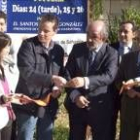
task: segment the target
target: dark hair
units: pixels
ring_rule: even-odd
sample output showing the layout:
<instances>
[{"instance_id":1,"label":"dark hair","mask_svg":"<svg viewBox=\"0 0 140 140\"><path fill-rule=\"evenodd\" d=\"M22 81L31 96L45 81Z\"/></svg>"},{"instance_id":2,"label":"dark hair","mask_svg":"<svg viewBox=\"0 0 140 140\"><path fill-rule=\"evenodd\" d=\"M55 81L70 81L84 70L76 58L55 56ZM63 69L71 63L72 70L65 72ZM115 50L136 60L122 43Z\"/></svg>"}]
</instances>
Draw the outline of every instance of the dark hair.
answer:
<instances>
[{"instance_id":1,"label":"dark hair","mask_svg":"<svg viewBox=\"0 0 140 140\"><path fill-rule=\"evenodd\" d=\"M3 49L4 48L8 45L11 45L11 39L9 35L2 32L0 32L0 54ZM0 65L0 69L2 72L2 78L5 79L4 69L3 68L1 64Z\"/></svg>"},{"instance_id":2,"label":"dark hair","mask_svg":"<svg viewBox=\"0 0 140 140\"><path fill-rule=\"evenodd\" d=\"M40 23L47 22L52 22L56 24L54 26L53 29L54 30L58 29L59 24L59 20L57 16L54 15L49 13L50 14L46 14L41 17Z\"/></svg>"},{"instance_id":3,"label":"dark hair","mask_svg":"<svg viewBox=\"0 0 140 140\"><path fill-rule=\"evenodd\" d=\"M120 27L121 26L125 24L131 24L132 26L132 30L134 33L137 29L134 22L132 21L124 21L120 23Z\"/></svg>"},{"instance_id":4,"label":"dark hair","mask_svg":"<svg viewBox=\"0 0 140 140\"><path fill-rule=\"evenodd\" d=\"M11 39L9 35L5 33L1 32L0 33L0 53L2 49L8 45L11 45Z\"/></svg>"},{"instance_id":5,"label":"dark hair","mask_svg":"<svg viewBox=\"0 0 140 140\"><path fill-rule=\"evenodd\" d=\"M4 22L7 22L7 18L6 14L2 11L0 11L0 18L2 18L6 21Z\"/></svg>"}]
</instances>

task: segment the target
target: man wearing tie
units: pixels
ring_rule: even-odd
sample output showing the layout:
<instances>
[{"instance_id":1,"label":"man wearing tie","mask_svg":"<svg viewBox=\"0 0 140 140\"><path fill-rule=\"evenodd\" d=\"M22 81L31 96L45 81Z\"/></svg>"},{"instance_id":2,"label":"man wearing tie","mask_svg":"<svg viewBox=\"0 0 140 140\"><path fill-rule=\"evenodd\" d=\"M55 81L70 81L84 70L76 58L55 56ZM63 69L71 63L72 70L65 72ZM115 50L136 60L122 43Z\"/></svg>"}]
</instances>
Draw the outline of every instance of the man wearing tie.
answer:
<instances>
[{"instance_id":1,"label":"man wearing tie","mask_svg":"<svg viewBox=\"0 0 140 140\"><path fill-rule=\"evenodd\" d=\"M70 124L69 140L85 140L85 136L87 124L91 127L92 135L93 140L111 140L111 127L112 103L110 95L108 88L109 84L111 84L115 77L117 72L118 54L116 50L111 47L105 42L107 38L107 32L105 23L101 20L97 20L90 22L87 28L87 41L79 44L74 45L74 46L66 64L66 73L69 81L66 86L71 87L67 89L67 94L65 102L65 105L68 111Z\"/></svg>"},{"instance_id":2,"label":"man wearing tie","mask_svg":"<svg viewBox=\"0 0 140 140\"><path fill-rule=\"evenodd\" d=\"M133 39L135 38L136 34L136 28L133 22L129 21L125 21L125 22L120 23L119 32L119 41L115 43L111 44L111 46L117 50L118 50L119 54L120 55L122 56L123 55L130 52L130 51L134 51L138 50L138 48L136 44L135 44Z\"/></svg>"},{"instance_id":3,"label":"man wearing tie","mask_svg":"<svg viewBox=\"0 0 140 140\"><path fill-rule=\"evenodd\" d=\"M124 56L123 55L122 61L120 65L116 79L116 84L120 90L120 87L121 89L122 96L121 109L121 125L120 140L138 140L140 128L140 91L139 82L135 82L138 83L132 86L131 83L132 80L136 80L135 77L140 77L140 52L138 51L134 51L136 52L132 52ZM122 83L124 84L123 89L123 91L121 87ZM129 80L130 78L131 80Z\"/></svg>"},{"instance_id":4,"label":"man wearing tie","mask_svg":"<svg viewBox=\"0 0 140 140\"><path fill-rule=\"evenodd\" d=\"M139 76L132 79L130 79L126 81L123 82L123 87L127 89L129 89L135 86L140 86L140 74ZM140 46L140 29L138 29L137 32L137 42L139 48ZM139 63L137 64L140 64L140 58L137 59L139 59Z\"/></svg>"},{"instance_id":5,"label":"man wearing tie","mask_svg":"<svg viewBox=\"0 0 140 140\"><path fill-rule=\"evenodd\" d=\"M111 46L117 50L119 54L119 63L121 62L122 56L130 52L134 51L139 50L139 47L135 44L133 39L135 38L136 30L136 28L133 22L129 21L125 21L121 23L119 29L119 41L115 43L111 44ZM110 87L111 92L113 96L114 104L114 111L112 121L112 140L115 140L116 132L116 124L118 116L118 112L120 111L121 103L120 104L121 100L121 95L120 97L119 92L118 90L114 84L114 82Z\"/></svg>"}]
</instances>

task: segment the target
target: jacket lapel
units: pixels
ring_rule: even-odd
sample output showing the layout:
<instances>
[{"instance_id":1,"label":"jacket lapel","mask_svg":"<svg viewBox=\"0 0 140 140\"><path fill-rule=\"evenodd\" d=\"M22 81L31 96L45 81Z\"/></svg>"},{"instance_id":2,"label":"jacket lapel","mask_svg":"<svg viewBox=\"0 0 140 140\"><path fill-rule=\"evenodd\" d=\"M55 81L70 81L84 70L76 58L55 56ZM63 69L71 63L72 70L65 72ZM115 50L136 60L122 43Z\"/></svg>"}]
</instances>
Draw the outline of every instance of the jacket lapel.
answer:
<instances>
[{"instance_id":1,"label":"jacket lapel","mask_svg":"<svg viewBox=\"0 0 140 140\"><path fill-rule=\"evenodd\" d=\"M135 43L133 43L132 46L132 50L130 51L136 51L140 50L140 47Z\"/></svg>"},{"instance_id":2,"label":"jacket lapel","mask_svg":"<svg viewBox=\"0 0 140 140\"><path fill-rule=\"evenodd\" d=\"M80 64L78 64L80 67L82 71L82 74L86 76L88 73L89 66L88 59L89 56L88 55L89 51L87 46L85 42L83 45L83 49L79 51L82 51L82 54L78 62Z\"/></svg>"},{"instance_id":3,"label":"jacket lapel","mask_svg":"<svg viewBox=\"0 0 140 140\"><path fill-rule=\"evenodd\" d=\"M106 54L105 56L106 52L105 54L106 50L106 44L105 42L99 51L96 55L96 56L92 65L90 69L89 70L89 71L93 71L91 72L98 70L100 68L106 57L105 58Z\"/></svg>"},{"instance_id":4,"label":"jacket lapel","mask_svg":"<svg viewBox=\"0 0 140 140\"><path fill-rule=\"evenodd\" d=\"M138 59L139 51L134 52L137 54L133 56L135 57L134 58L135 62L132 63L132 67L131 71L133 71L131 73L133 74L134 72L134 77L137 77L138 75L138 70L137 72L138 68ZM131 57L131 59L132 59L132 58Z\"/></svg>"}]
</instances>

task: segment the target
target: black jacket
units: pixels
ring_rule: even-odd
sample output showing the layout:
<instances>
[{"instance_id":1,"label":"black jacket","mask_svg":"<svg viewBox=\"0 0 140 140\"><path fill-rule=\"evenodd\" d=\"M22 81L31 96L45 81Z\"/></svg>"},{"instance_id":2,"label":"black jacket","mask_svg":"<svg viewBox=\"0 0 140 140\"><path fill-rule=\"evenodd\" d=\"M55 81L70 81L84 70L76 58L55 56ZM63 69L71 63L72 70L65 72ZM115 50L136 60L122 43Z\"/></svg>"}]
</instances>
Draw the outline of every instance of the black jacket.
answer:
<instances>
[{"instance_id":1,"label":"black jacket","mask_svg":"<svg viewBox=\"0 0 140 140\"><path fill-rule=\"evenodd\" d=\"M51 81L51 76L55 74L56 75L62 75L63 71L63 62L64 52L62 48L58 44L54 44L53 50L52 48L49 53L48 55L43 45L39 42L37 35L36 37L31 38L24 40L20 48L18 55L18 66L20 73L18 84L16 90L17 93L23 93L28 96L35 99L40 99L46 96L51 90L53 85ZM24 110L29 112L33 112L39 107L34 104L27 104L29 105L18 106L17 104L16 108L20 108L20 110ZM54 101L51 101L49 105L50 107L53 103L54 106ZM55 109L57 105L56 101L55 100Z\"/></svg>"}]
</instances>

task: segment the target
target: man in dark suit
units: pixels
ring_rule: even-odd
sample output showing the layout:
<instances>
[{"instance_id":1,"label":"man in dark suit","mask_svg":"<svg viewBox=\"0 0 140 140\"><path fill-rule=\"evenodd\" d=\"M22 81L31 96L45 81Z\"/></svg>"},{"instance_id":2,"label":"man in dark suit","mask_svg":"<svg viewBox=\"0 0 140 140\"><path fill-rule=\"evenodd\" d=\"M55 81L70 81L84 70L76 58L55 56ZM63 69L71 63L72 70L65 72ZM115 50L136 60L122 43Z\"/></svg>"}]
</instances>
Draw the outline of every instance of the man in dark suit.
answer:
<instances>
[{"instance_id":1,"label":"man in dark suit","mask_svg":"<svg viewBox=\"0 0 140 140\"><path fill-rule=\"evenodd\" d=\"M139 48L134 41L134 39L136 35L136 28L133 22L129 21L125 21L121 23L120 22L119 33L118 31L119 37L119 41L115 43L111 44L111 46L117 50L119 54L119 62L120 64L123 55L133 51L135 51L139 50ZM114 105L114 111L112 121L112 140L115 140L116 134L116 125L118 117L118 112L120 111L121 105L121 95L120 97L119 92L114 83L110 86L110 89L113 96L114 103L113 107Z\"/></svg>"},{"instance_id":2,"label":"man in dark suit","mask_svg":"<svg viewBox=\"0 0 140 140\"><path fill-rule=\"evenodd\" d=\"M118 55L116 50L112 48L105 42L107 38L107 32L105 24L102 20L97 20L95 21L91 21L87 28L87 42L82 43L74 45L71 53L68 59L66 66L66 71L68 79L72 79L65 85L72 88L67 88L67 94L65 102L65 105L68 111L69 117L70 132L69 133L69 140L85 140L85 136L87 124L91 126L93 140L111 140L110 127L111 123L112 107L111 102L110 93L108 93L108 85L111 84L115 77L116 76L118 59Z\"/></svg>"},{"instance_id":3,"label":"man in dark suit","mask_svg":"<svg viewBox=\"0 0 140 140\"><path fill-rule=\"evenodd\" d=\"M128 84L128 80L131 84L130 80L134 79L135 77L139 77L140 75L140 52L138 51L136 51L123 56L122 61L120 65L116 79L116 84L119 88L120 90L122 83L125 85L123 90L121 90L122 92L121 112L121 125L120 140L138 140L140 128L140 88L138 84L131 86L127 85ZM125 83L126 80L126 84Z\"/></svg>"},{"instance_id":4,"label":"man in dark suit","mask_svg":"<svg viewBox=\"0 0 140 140\"><path fill-rule=\"evenodd\" d=\"M44 107L40 107L33 103L21 106L19 105L15 105L15 110L17 118L18 133L17 140L29 140L33 139L33 134L36 129L36 136L38 140L52 140L52 132L54 121L58 106L58 102L56 97L60 95L60 93L53 92L55 86L60 87L66 85L66 80L58 75L62 75L63 71L63 64L64 52L61 46L52 41L52 38L57 32L59 22L57 17L51 14L46 14L41 17L41 21L39 23L39 28L38 35L34 37L27 39L23 41L19 50L18 57L18 66L20 73L19 80L16 91L18 93L22 93L34 99L42 99L46 97L50 93L52 92L50 101L48 105Z\"/></svg>"},{"instance_id":5,"label":"man in dark suit","mask_svg":"<svg viewBox=\"0 0 140 140\"><path fill-rule=\"evenodd\" d=\"M139 49L135 42L134 43L134 39L136 36L136 28L133 22L129 21L123 21L125 22L121 22L120 25L118 34L119 38L117 39L120 41L111 44L112 47L116 49L119 53L119 56L121 56L132 51L134 51L139 50ZM121 58L120 59L121 61Z\"/></svg>"}]
</instances>

